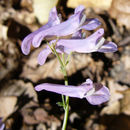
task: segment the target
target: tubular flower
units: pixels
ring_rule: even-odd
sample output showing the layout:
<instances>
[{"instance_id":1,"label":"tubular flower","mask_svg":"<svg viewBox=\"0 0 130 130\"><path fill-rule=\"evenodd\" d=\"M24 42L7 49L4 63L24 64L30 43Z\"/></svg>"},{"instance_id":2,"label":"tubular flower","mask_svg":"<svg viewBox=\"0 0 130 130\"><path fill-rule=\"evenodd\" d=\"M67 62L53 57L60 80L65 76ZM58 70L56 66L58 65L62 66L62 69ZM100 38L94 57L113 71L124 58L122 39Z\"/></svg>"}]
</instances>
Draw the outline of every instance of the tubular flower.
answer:
<instances>
[{"instance_id":1,"label":"tubular flower","mask_svg":"<svg viewBox=\"0 0 130 130\"><path fill-rule=\"evenodd\" d=\"M49 28L58 24L60 24L60 22L61 22L59 17L58 17L56 8L54 8L56 7L52 8L50 12L49 17L48 23L43 26L37 30L33 32L24 38L24 40L23 40L21 48L23 53L26 55L28 55L30 51L31 44L34 36L40 32Z\"/></svg>"},{"instance_id":2,"label":"tubular flower","mask_svg":"<svg viewBox=\"0 0 130 130\"><path fill-rule=\"evenodd\" d=\"M45 30L41 31L34 36L32 43L34 47L39 47L41 43L42 40L47 36L54 36L58 37L65 36L73 34L82 29L91 30L92 30L96 28L100 25L100 22L96 19L92 19L88 24L84 25L87 20L86 19L86 15L84 13L85 8L82 6L78 6L75 10L74 14L67 20L63 22L62 23L55 26L49 28Z\"/></svg>"},{"instance_id":3,"label":"tubular flower","mask_svg":"<svg viewBox=\"0 0 130 130\"><path fill-rule=\"evenodd\" d=\"M71 34L75 36L75 33L77 36L77 32L83 29L87 30L91 30L95 29L101 24L98 19L86 19L86 15L84 13L85 8L82 6L78 6L75 10L73 15L67 20L61 23L59 17L57 15L56 7L51 10L48 23L41 27L41 28L30 34L26 37L25 38L22 43L22 51L25 55L29 54L30 50L31 43L34 47L39 47L41 43L42 40L46 37L55 36L57 37L71 35Z\"/></svg>"},{"instance_id":4,"label":"tubular flower","mask_svg":"<svg viewBox=\"0 0 130 130\"><path fill-rule=\"evenodd\" d=\"M77 86L67 85L69 86L55 84L45 83L41 84L36 86L35 89L36 91L40 91L44 90L57 93L58 94L60 94L71 97L79 98L81 99L86 98L90 104L94 105L98 105L108 101L110 96L110 95L109 91L107 87L102 85L98 83L95 83L95 84L89 79L87 79L86 82L76 87Z\"/></svg>"},{"instance_id":5,"label":"tubular flower","mask_svg":"<svg viewBox=\"0 0 130 130\"><path fill-rule=\"evenodd\" d=\"M94 33L85 39L72 39L66 40L68 39L63 39L59 40L56 42L56 40L51 41L50 44L51 45L55 43L56 43L55 47L56 51L59 53L67 53L67 54L71 52L87 53L96 52L105 52L103 53L109 52L113 52L117 51L117 45L115 43L106 41L103 37L104 32L104 28L103 30L102 28L98 30ZM41 65L43 65L45 62L49 54L53 52L51 50L48 45L47 47L40 52L38 58L38 63Z\"/></svg>"}]
</instances>

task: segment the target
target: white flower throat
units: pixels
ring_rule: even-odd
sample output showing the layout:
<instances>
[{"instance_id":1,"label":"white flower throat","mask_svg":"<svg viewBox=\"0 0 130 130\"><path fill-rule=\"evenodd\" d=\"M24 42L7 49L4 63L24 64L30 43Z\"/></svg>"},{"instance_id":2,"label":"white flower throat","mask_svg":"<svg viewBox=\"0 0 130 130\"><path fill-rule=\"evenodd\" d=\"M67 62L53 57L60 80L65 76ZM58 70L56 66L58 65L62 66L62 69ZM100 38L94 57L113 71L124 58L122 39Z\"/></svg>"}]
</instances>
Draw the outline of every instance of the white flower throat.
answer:
<instances>
[{"instance_id":1,"label":"white flower throat","mask_svg":"<svg viewBox=\"0 0 130 130\"><path fill-rule=\"evenodd\" d=\"M99 41L95 47L96 50L100 49L103 44L104 44L105 40L105 38L103 36Z\"/></svg>"},{"instance_id":2,"label":"white flower throat","mask_svg":"<svg viewBox=\"0 0 130 130\"><path fill-rule=\"evenodd\" d=\"M87 92L85 94L86 97L93 95L94 92L95 94L95 87L94 87Z\"/></svg>"}]
</instances>

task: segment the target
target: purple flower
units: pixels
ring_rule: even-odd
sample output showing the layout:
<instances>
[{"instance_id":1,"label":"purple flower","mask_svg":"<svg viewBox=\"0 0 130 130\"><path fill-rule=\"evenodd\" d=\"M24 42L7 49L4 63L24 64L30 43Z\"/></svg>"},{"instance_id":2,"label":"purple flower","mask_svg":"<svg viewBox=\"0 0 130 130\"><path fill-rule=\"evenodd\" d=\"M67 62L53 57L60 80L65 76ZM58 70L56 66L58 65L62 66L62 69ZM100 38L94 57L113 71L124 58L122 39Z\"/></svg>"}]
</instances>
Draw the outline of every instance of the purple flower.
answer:
<instances>
[{"instance_id":1,"label":"purple flower","mask_svg":"<svg viewBox=\"0 0 130 130\"><path fill-rule=\"evenodd\" d=\"M0 130L4 130L5 125L2 121L2 118L0 118Z\"/></svg>"},{"instance_id":2,"label":"purple flower","mask_svg":"<svg viewBox=\"0 0 130 130\"><path fill-rule=\"evenodd\" d=\"M55 26L49 28L45 30L41 31L34 36L32 43L34 47L39 47L42 40L47 36L55 36L59 37L61 36L65 36L75 33L80 30L82 29L91 30L95 29L96 28L100 25L100 22L96 19L92 19L88 24L84 25L86 21L86 15L84 15L84 10L86 9L82 6L78 6L75 10L74 16L73 14L69 19L64 22L62 22L62 23Z\"/></svg>"},{"instance_id":3,"label":"purple flower","mask_svg":"<svg viewBox=\"0 0 130 130\"><path fill-rule=\"evenodd\" d=\"M117 51L117 45L115 43L106 41L103 37L104 31L104 29L100 28L102 29L99 29L94 33L85 39L68 39L70 40L63 39L59 40L56 45L57 45L56 47L64 48L64 50L67 54L66 49L68 52L68 50L73 52L73 51L81 53L86 53L97 52L95 51L100 52L113 52ZM56 41L52 41L53 43Z\"/></svg>"},{"instance_id":4,"label":"purple flower","mask_svg":"<svg viewBox=\"0 0 130 130\"><path fill-rule=\"evenodd\" d=\"M103 37L104 31L104 29L100 29L98 30L94 33L85 39L68 39L70 40L64 39L58 40L56 44L55 48L58 53L67 53L67 54L71 52L87 53L96 52L113 52L117 51L117 45L115 43L106 41L105 40ZM41 65L43 65L45 62L49 54L52 53L50 48L48 46L40 52L38 58L38 63ZM50 42L50 45L54 44L57 41L55 40L54 40Z\"/></svg>"},{"instance_id":5,"label":"purple flower","mask_svg":"<svg viewBox=\"0 0 130 130\"><path fill-rule=\"evenodd\" d=\"M27 55L28 54L29 54L31 44L31 42L34 47L39 47L41 43L41 42L45 37L56 36L56 37L65 36L72 34L75 36L76 33L82 29L88 30L92 30L96 28L101 24L98 20L99 19L86 19L86 15L84 13L85 8L82 6L78 6L75 10L74 14L67 20L64 22L60 23L60 21L57 15L56 9L54 7L50 13L50 15L49 22L45 25L36 31L30 34L26 37L25 38L22 43L22 52Z\"/></svg>"},{"instance_id":6,"label":"purple flower","mask_svg":"<svg viewBox=\"0 0 130 130\"><path fill-rule=\"evenodd\" d=\"M58 24L60 24L60 20L57 14L57 11L55 7L53 8L52 8L50 12L49 17L48 23L43 26L37 30L25 37L22 43L22 44L21 48L23 53L26 55L28 55L30 51L31 44L34 36L40 32L49 28Z\"/></svg>"},{"instance_id":7,"label":"purple flower","mask_svg":"<svg viewBox=\"0 0 130 130\"><path fill-rule=\"evenodd\" d=\"M86 82L76 87L77 86L67 85L69 86L61 85L45 83L41 84L36 86L35 89L36 91L40 91L44 90L48 91L53 92L67 96L72 97L80 98L81 99L86 98L90 104L94 105L98 105L108 101L110 96L110 95L109 91L107 87L102 85L98 83L93 84L93 82L89 79L87 79Z\"/></svg>"}]
</instances>

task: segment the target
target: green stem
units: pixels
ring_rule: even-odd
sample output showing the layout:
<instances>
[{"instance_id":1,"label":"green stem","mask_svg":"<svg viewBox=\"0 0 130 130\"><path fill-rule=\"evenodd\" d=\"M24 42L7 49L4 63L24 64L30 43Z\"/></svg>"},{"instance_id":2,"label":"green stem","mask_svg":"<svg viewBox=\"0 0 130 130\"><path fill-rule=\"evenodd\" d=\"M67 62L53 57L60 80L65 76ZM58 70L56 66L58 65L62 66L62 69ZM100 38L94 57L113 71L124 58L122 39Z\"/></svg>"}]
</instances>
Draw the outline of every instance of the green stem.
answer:
<instances>
[{"instance_id":1,"label":"green stem","mask_svg":"<svg viewBox=\"0 0 130 130\"><path fill-rule=\"evenodd\" d=\"M62 100L64 111L66 107L65 98L64 100L64 95L62 95Z\"/></svg>"},{"instance_id":2,"label":"green stem","mask_svg":"<svg viewBox=\"0 0 130 130\"><path fill-rule=\"evenodd\" d=\"M63 121L62 130L66 130L68 118L69 112L69 97L67 96L65 96L66 101L65 99L64 101L64 96L62 94L62 97L63 107L65 111L64 120ZM65 84L67 87L68 83L68 79L67 74L65 61L64 56L64 54L62 54L62 61L61 59L57 52L56 51L54 47L53 50L53 51L57 57L60 63L62 72L64 75Z\"/></svg>"},{"instance_id":3,"label":"green stem","mask_svg":"<svg viewBox=\"0 0 130 130\"><path fill-rule=\"evenodd\" d=\"M66 96L66 105L64 118L62 128L62 130L66 130L67 123L69 112L69 98L70 97Z\"/></svg>"},{"instance_id":4,"label":"green stem","mask_svg":"<svg viewBox=\"0 0 130 130\"><path fill-rule=\"evenodd\" d=\"M65 113L62 127L62 130L66 130L68 118L69 112L69 98L70 97L66 96L66 102ZM62 55L64 67L63 68L64 78L66 87L68 84L68 80L66 68L65 64L64 55L65 54Z\"/></svg>"}]
</instances>

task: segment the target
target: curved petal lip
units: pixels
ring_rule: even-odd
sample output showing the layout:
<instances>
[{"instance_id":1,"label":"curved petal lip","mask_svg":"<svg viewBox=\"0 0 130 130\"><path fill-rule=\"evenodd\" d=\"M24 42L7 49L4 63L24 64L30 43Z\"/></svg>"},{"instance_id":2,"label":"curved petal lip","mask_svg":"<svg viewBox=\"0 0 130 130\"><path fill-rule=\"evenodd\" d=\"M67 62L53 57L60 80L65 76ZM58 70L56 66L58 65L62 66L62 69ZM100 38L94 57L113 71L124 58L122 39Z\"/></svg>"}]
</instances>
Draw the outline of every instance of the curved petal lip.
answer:
<instances>
[{"instance_id":1,"label":"curved petal lip","mask_svg":"<svg viewBox=\"0 0 130 130\"><path fill-rule=\"evenodd\" d=\"M38 57L38 63L41 65L43 65L45 62L49 54L51 54L51 50L48 48L43 49L39 54Z\"/></svg>"},{"instance_id":2,"label":"curved petal lip","mask_svg":"<svg viewBox=\"0 0 130 130\"><path fill-rule=\"evenodd\" d=\"M105 95L93 95L89 97L86 97L86 98L90 104L95 105L99 105L108 101L110 99Z\"/></svg>"},{"instance_id":3,"label":"curved petal lip","mask_svg":"<svg viewBox=\"0 0 130 130\"><path fill-rule=\"evenodd\" d=\"M98 48L98 52L105 52L103 53L112 52L116 52L118 49L116 44L112 42L108 42L106 41L104 45L99 49Z\"/></svg>"},{"instance_id":4,"label":"curved petal lip","mask_svg":"<svg viewBox=\"0 0 130 130\"><path fill-rule=\"evenodd\" d=\"M101 23L97 18L93 19L95 18L91 19L87 19L86 22L89 21L88 23L80 27L82 29L89 30L87 31L92 30L93 30L100 26L101 24Z\"/></svg>"},{"instance_id":5,"label":"curved petal lip","mask_svg":"<svg viewBox=\"0 0 130 130\"><path fill-rule=\"evenodd\" d=\"M28 55L30 53L31 43L31 38L30 41L28 37L26 37L23 41L21 47L21 51L22 49L23 54ZM30 42L27 41L28 39L29 41Z\"/></svg>"},{"instance_id":6,"label":"curved petal lip","mask_svg":"<svg viewBox=\"0 0 130 130\"><path fill-rule=\"evenodd\" d=\"M107 87L97 83L95 85L95 94L94 92L91 96L87 96L86 98L90 104L95 105L99 105L106 102L110 99L110 95L109 90Z\"/></svg>"},{"instance_id":7,"label":"curved petal lip","mask_svg":"<svg viewBox=\"0 0 130 130\"><path fill-rule=\"evenodd\" d=\"M22 52L26 55L28 55L30 51L31 45L33 41L34 36L38 34L40 32L49 28L58 24L60 24L61 21L60 20L57 14L57 11L55 6L54 8L52 8L50 12L49 17L48 23L42 26L42 27L35 31L26 36L23 41L21 47Z\"/></svg>"},{"instance_id":8,"label":"curved petal lip","mask_svg":"<svg viewBox=\"0 0 130 130\"><path fill-rule=\"evenodd\" d=\"M80 5L76 8L75 9L74 13L77 13L82 11L86 9L85 8L83 5Z\"/></svg>"}]
</instances>

